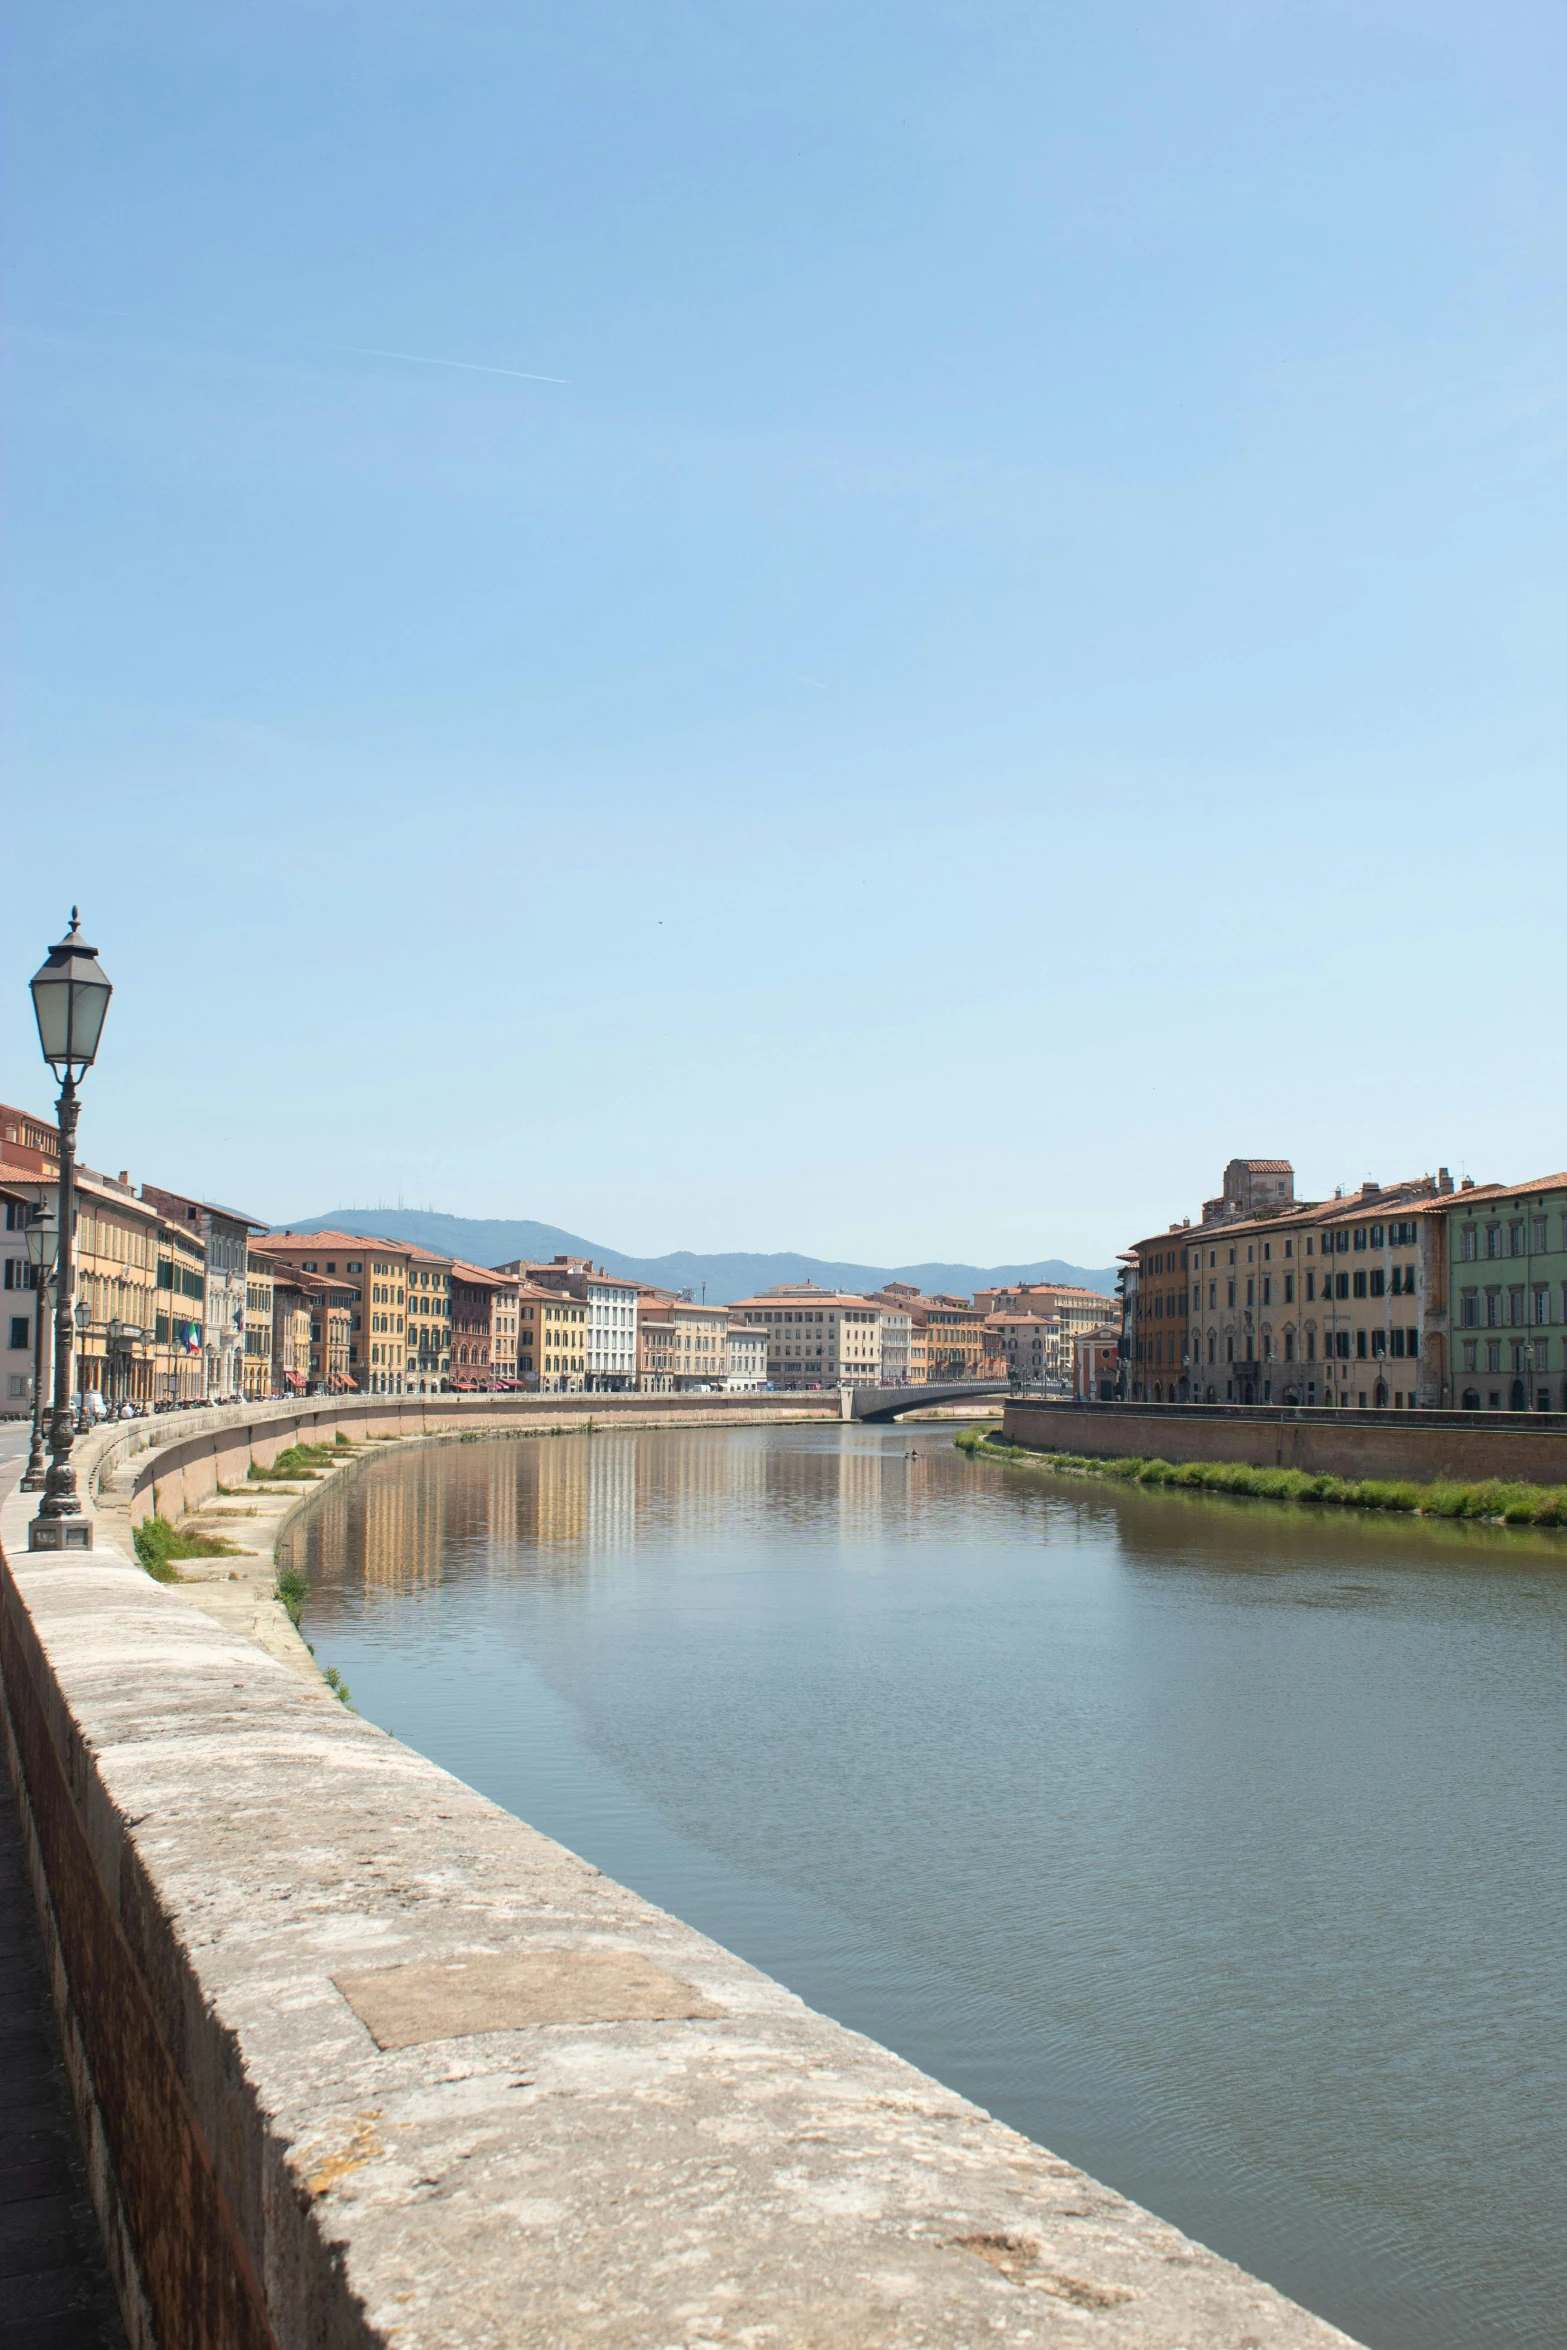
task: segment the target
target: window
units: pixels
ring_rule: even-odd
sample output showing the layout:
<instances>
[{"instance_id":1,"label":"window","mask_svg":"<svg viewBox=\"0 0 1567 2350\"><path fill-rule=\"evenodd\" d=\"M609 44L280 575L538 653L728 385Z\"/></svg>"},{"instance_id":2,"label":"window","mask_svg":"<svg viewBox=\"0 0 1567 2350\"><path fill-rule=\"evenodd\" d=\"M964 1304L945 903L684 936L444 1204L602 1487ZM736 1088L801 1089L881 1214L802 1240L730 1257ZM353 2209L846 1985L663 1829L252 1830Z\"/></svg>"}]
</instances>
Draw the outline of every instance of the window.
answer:
<instances>
[{"instance_id":1,"label":"window","mask_svg":"<svg viewBox=\"0 0 1567 2350\"><path fill-rule=\"evenodd\" d=\"M1411 1358L1418 1358L1419 1350L1419 1337L1418 1326L1406 1328L1406 1339L1407 1355Z\"/></svg>"},{"instance_id":2,"label":"window","mask_svg":"<svg viewBox=\"0 0 1567 2350\"><path fill-rule=\"evenodd\" d=\"M1254 1307L1255 1301L1255 1279L1248 1277L1246 1285L1246 1303L1248 1308Z\"/></svg>"},{"instance_id":3,"label":"window","mask_svg":"<svg viewBox=\"0 0 1567 2350\"><path fill-rule=\"evenodd\" d=\"M31 1341L30 1318L26 1316L11 1316L9 1320L9 1345L12 1350L26 1350Z\"/></svg>"},{"instance_id":4,"label":"window","mask_svg":"<svg viewBox=\"0 0 1567 2350\"><path fill-rule=\"evenodd\" d=\"M1524 1323L1524 1290L1520 1287L1512 1287L1508 1293L1508 1321L1510 1326L1517 1327Z\"/></svg>"},{"instance_id":5,"label":"window","mask_svg":"<svg viewBox=\"0 0 1567 2350\"><path fill-rule=\"evenodd\" d=\"M1367 1227L1358 1227L1354 1229L1353 1240L1354 1249L1358 1252L1363 1252L1367 1246Z\"/></svg>"},{"instance_id":6,"label":"window","mask_svg":"<svg viewBox=\"0 0 1567 2350\"><path fill-rule=\"evenodd\" d=\"M1370 1232L1370 1246L1374 1249L1381 1249L1385 1243L1384 1228L1380 1225L1372 1225Z\"/></svg>"},{"instance_id":7,"label":"window","mask_svg":"<svg viewBox=\"0 0 1567 2350\"><path fill-rule=\"evenodd\" d=\"M1533 1296L1533 1320L1538 1325L1548 1324L1550 1320L1550 1289L1544 1286L1535 1288Z\"/></svg>"},{"instance_id":8,"label":"window","mask_svg":"<svg viewBox=\"0 0 1567 2350\"><path fill-rule=\"evenodd\" d=\"M1382 1329L1375 1329L1370 1334L1371 1345L1370 1350L1373 1357L1381 1357L1387 1354L1387 1332Z\"/></svg>"},{"instance_id":9,"label":"window","mask_svg":"<svg viewBox=\"0 0 1567 2350\"><path fill-rule=\"evenodd\" d=\"M1472 1328L1478 1325L1478 1298L1476 1290L1470 1289L1462 1292L1460 1304L1460 1323L1462 1328Z\"/></svg>"},{"instance_id":10,"label":"window","mask_svg":"<svg viewBox=\"0 0 1567 2350\"><path fill-rule=\"evenodd\" d=\"M1486 1228L1486 1255L1488 1259L1498 1258L1502 1253L1502 1232L1499 1224L1493 1223Z\"/></svg>"},{"instance_id":11,"label":"window","mask_svg":"<svg viewBox=\"0 0 1567 2350\"><path fill-rule=\"evenodd\" d=\"M1313 1270L1308 1269L1306 1276L1306 1299L1308 1303L1314 1301L1316 1293L1315 1284L1315 1274Z\"/></svg>"},{"instance_id":12,"label":"window","mask_svg":"<svg viewBox=\"0 0 1567 2350\"><path fill-rule=\"evenodd\" d=\"M1460 1257L1462 1261L1474 1261L1477 1256L1477 1232L1474 1226L1465 1226L1461 1233Z\"/></svg>"},{"instance_id":13,"label":"window","mask_svg":"<svg viewBox=\"0 0 1567 2350\"><path fill-rule=\"evenodd\" d=\"M1485 1321L1487 1327L1500 1327L1502 1312L1501 1291L1492 1289L1486 1293L1485 1308Z\"/></svg>"},{"instance_id":14,"label":"window","mask_svg":"<svg viewBox=\"0 0 1567 2350\"><path fill-rule=\"evenodd\" d=\"M1532 1248L1535 1253L1544 1253L1548 1248L1547 1227L1547 1220L1543 1215L1535 1217L1532 1221Z\"/></svg>"},{"instance_id":15,"label":"window","mask_svg":"<svg viewBox=\"0 0 1567 2350\"><path fill-rule=\"evenodd\" d=\"M1516 1221L1509 1226L1509 1253L1513 1256L1522 1256L1525 1252L1525 1227L1523 1221Z\"/></svg>"},{"instance_id":16,"label":"window","mask_svg":"<svg viewBox=\"0 0 1567 2350\"><path fill-rule=\"evenodd\" d=\"M1395 1357L1403 1357L1405 1353L1405 1333L1403 1329L1394 1327L1389 1334L1391 1354Z\"/></svg>"},{"instance_id":17,"label":"window","mask_svg":"<svg viewBox=\"0 0 1567 2350\"><path fill-rule=\"evenodd\" d=\"M1363 1328L1355 1332L1356 1346L1356 1354L1359 1359L1367 1359L1367 1333Z\"/></svg>"},{"instance_id":18,"label":"window","mask_svg":"<svg viewBox=\"0 0 1567 2350\"><path fill-rule=\"evenodd\" d=\"M1284 1276L1284 1296L1286 1304L1293 1304L1295 1300L1295 1276L1292 1272Z\"/></svg>"},{"instance_id":19,"label":"window","mask_svg":"<svg viewBox=\"0 0 1567 2350\"><path fill-rule=\"evenodd\" d=\"M1265 1307L1272 1304L1272 1288L1271 1277L1264 1276L1262 1282L1262 1302Z\"/></svg>"},{"instance_id":20,"label":"window","mask_svg":"<svg viewBox=\"0 0 1567 2350\"><path fill-rule=\"evenodd\" d=\"M1366 1269L1358 1268L1353 1271L1353 1295L1358 1298L1366 1297L1368 1289Z\"/></svg>"},{"instance_id":21,"label":"window","mask_svg":"<svg viewBox=\"0 0 1567 2350\"><path fill-rule=\"evenodd\" d=\"M1385 1294L1386 1282L1384 1268L1378 1267L1370 1270L1369 1283L1370 1296L1379 1297Z\"/></svg>"},{"instance_id":22,"label":"window","mask_svg":"<svg viewBox=\"0 0 1567 2350\"><path fill-rule=\"evenodd\" d=\"M1473 1340L1468 1340L1463 1343L1463 1368L1467 1371L1474 1371L1477 1367L1477 1342Z\"/></svg>"},{"instance_id":23,"label":"window","mask_svg":"<svg viewBox=\"0 0 1567 2350\"><path fill-rule=\"evenodd\" d=\"M1335 1276L1335 1294L1338 1299L1347 1300L1349 1296L1350 1276L1346 1271Z\"/></svg>"},{"instance_id":24,"label":"window","mask_svg":"<svg viewBox=\"0 0 1567 2350\"><path fill-rule=\"evenodd\" d=\"M1236 1283L1232 1278L1227 1284L1227 1306L1234 1309L1236 1301Z\"/></svg>"},{"instance_id":25,"label":"window","mask_svg":"<svg viewBox=\"0 0 1567 2350\"><path fill-rule=\"evenodd\" d=\"M1350 1243L1349 1231L1345 1228L1340 1228L1334 1236L1334 1245L1336 1253L1347 1253Z\"/></svg>"},{"instance_id":26,"label":"window","mask_svg":"<svg viewBox=\"0 0 1567 2350\"><path fill-rule=\"evenodd\" d=\"M1216 1296L1217 1284L1213 1280L1208 1285L1208 1305L1210 1309L1216 1308Z\"/></svg>"}]
</instances>

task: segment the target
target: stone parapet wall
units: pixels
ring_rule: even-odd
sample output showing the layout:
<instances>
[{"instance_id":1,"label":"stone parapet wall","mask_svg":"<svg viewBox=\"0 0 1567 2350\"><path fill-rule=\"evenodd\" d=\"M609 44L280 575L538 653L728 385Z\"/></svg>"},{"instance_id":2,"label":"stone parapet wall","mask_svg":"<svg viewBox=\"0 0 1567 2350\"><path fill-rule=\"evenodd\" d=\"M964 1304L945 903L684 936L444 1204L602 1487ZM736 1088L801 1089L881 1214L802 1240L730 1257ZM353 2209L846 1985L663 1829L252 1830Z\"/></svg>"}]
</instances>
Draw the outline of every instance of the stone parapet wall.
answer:
<instances>
[{"instance_id":1,"label":"stone parapet wall","mask_svg":"<svg viewBox=\"0 0 1567 2350\"><path fill-rule=\"evenodd\" d=\"M148 1577L106 1539L92 1554L27 1554L27 1497L0 1506L0 1651L7 1756L18 1790L93 2180L134 2350L502 2350L764 2343L841 2350L1102 2343L1110 2350L1342 2350L1346 2337L790 1993L521 1823ZM255 1410L226 1427L170 1434L236 1464L259 1437ZM262 1445L333 1430L340 1408L268 1423ZM94 1472L117 1476L121 1458L105 1431Z\"/></svg>"},{"instance_id":2,"label":"stone parapet wall","mask_svg":"<svg viewBox=\"0 0 1567 2350\"><path fill-rule=\"evenodd\" d=\"M1104 1458L1135 1456L1178 1462L1225 1461L1356 1478L1473 1483L1492 1478L1552 1484L1567 1484L1567 1415L1354 1410L1316 1408L1019 1402L1006 1406L1001 1434L1019 1445Z\"/></svg>"}]
</instances>

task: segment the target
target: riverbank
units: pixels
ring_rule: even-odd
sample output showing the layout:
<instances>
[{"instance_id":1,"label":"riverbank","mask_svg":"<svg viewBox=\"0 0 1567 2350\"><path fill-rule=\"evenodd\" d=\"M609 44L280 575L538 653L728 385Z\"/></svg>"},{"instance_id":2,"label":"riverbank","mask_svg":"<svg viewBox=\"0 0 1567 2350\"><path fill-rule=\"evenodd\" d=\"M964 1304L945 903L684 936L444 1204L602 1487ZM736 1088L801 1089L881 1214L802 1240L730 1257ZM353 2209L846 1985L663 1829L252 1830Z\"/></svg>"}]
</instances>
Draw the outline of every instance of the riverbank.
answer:
<instances>
[{"instance_id":1,"label":"riverbank","mask_svg":"<svg viewBox=\"0 0 1567 2350\"><path fill-rule=\"evenodd\" d=\"M96 1550L66 1559L25 1549L30 1501L13 1493L0 1512L0 1656L7 1743L97 2203L133 2345L186 2338L192 2308L210 2314L204 2338L234 2350L309 2339L461 2350L570 2339L606 2349L761 2338L867 2350L1081 2340L1085 2324L1121 2350L1215 2350L1247 2338L1280 2350L1341 2350L1347 2337L877 2045L841 2026L335 1702L255 1638L147 1575L99 1522ZM263 1569L262 1500L297 1509L350 1463L268 1496L284 1428L214 1431L228 1468L202 1498ZM197 1471L156 1452L124 1461L123 1520Z\"/></svg>"},{"instance_id":2,"label":"riverbank","mask_svg":"<svg viewBox=\"0 0 1567 2350\"><path fill-rule=\"evenodd\" d=\"M1516 1526L1567 1527L1567 1486L1546 1487L1496 1478L1470 1483L1347 1478L1284 1468L1257 1467L1234 1461L1175 1461L1134 1455L1110 1458L1044 1450L976 1432L963 1432L953 1441L967 1456L1150 1487L1168 1487L1312 1506L1340 1507Z\"/></svg>"}]
</instances>

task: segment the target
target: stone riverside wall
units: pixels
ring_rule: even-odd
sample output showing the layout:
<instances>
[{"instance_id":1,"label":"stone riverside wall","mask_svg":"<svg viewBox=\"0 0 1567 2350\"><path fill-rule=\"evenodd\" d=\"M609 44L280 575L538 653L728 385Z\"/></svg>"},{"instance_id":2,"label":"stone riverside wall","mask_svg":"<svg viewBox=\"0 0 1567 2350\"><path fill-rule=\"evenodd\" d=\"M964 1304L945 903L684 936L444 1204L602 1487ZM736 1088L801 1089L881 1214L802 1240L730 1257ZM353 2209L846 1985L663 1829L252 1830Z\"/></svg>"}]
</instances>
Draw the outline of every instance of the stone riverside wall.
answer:
<instances>
[{"instance_id":1,"label":"stone riverside wall","mask_svg":"<svg viewBox=\"0 0 1567 2350\"><path fill-rule=\"evenodd\" d=\"M82 1479L97 1496L112 1482L135 1525L156 1512L172 1520L206 1502L219 1485L243 1485L252 1462L265 1469L294 1442L331 1443L338 1429L353 1440L563 1431L585 1428L723 1426L840 1420L837 1392L815 1397L782 1392L722 1397L625 1395L317 1398L220 1406L137 1421L109 1423L78 1443L75 1456Z\"/></svg>"},{"instance_id":2,"label":"stone riverside wall","mask_svg":"<svg viewBox=\"0 0 1567 2350\"><path fill-rule=\"evenodd\" d=\"M27 1554L27 1496L0 1506L0 1649L6 1733L94 2184L134 2350L518 2350L524 2345L643 2350L744 2343L860 2350L1093 2341L1132 2350L1322 2350L1347 2338L855 2034L524 1825L148 1577L104 1539L93 1554ZM242 1464L237 1431L176 1428L170 1452L207 1442L209 1461ZM95 1439L97 1473L117 1479L126 1427ZM150 1457L128 1465L165 1486L176 1464ZM262 1441L313 1432L298 1412Z\"/></svg>"},{"instance_id":3,"label":"stone riverside wall","mask_svg":"<svg viewBox=\"0 0 1567 2350\"><path fill-rule=\"evenodd\" d=\"M1359 1478L1472 1483L1494 1478L1553 1484L1567 1484L1567 1415L1269 1407L1022 1402L1007 1405L1001 1434L1022 1446L1108 1458L1134 1456L1180 1461L1229 1461Z\"/></svg>"}]
</instances>

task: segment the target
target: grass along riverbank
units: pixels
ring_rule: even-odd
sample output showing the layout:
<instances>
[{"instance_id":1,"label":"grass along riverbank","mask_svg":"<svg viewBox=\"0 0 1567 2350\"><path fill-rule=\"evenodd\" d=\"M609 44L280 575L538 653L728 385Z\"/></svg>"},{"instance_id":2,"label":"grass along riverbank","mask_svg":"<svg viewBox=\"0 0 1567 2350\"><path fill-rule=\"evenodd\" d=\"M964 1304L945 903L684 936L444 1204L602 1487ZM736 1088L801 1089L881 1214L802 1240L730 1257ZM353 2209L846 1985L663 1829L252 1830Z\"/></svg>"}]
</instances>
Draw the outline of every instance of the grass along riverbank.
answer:
<instances>
[{"instance_id":1,"label":"grass along riverbank","mask_svg":"<svg viewBox=\"0 0 1567 2350\"><path fill-rule=\"evenodd\" d=\"M1316 1506L1347 1507L1444 1518L1541 1527L1567 1527L1567 1486L1550 1487L1500 1480L1463 1483L1355 1479L1229 1462L1174 1463L1160 1459L1129 1456L1107 1459L1025 1448L973 1430L957 1435L955 1445L971 1457L1146 1486L1161 1486Z\"/></svg>"}]
</instances>

